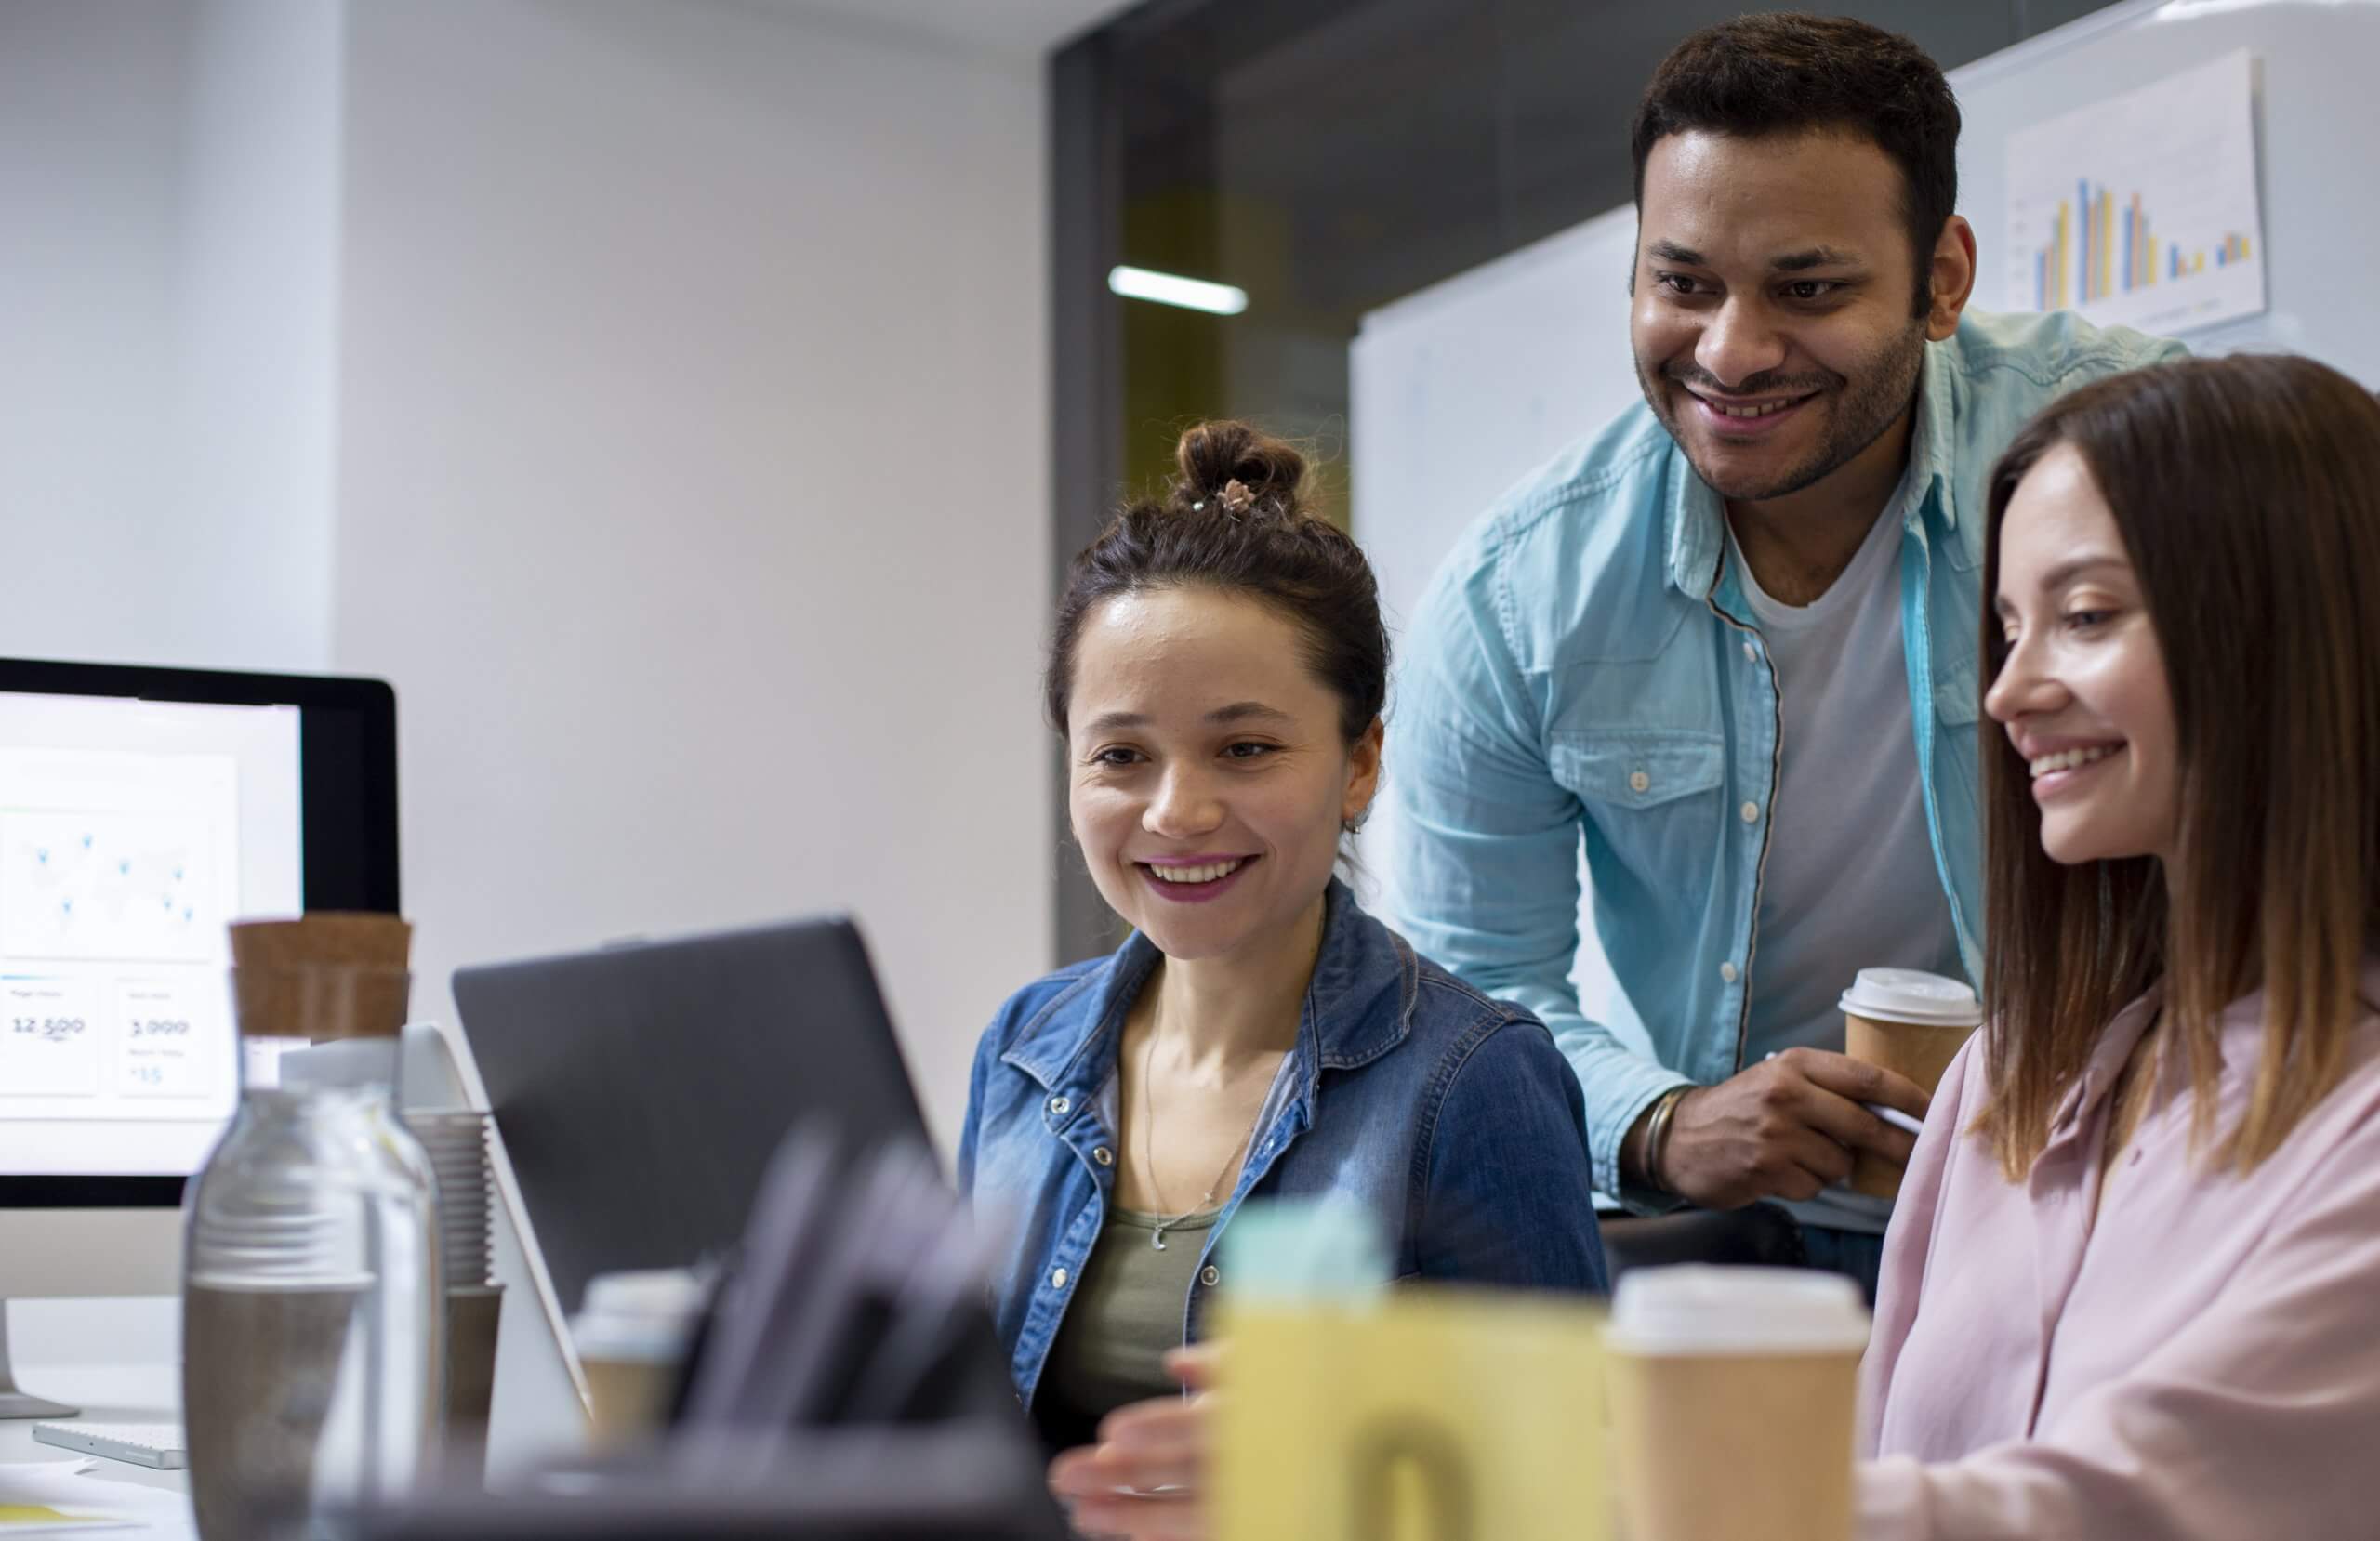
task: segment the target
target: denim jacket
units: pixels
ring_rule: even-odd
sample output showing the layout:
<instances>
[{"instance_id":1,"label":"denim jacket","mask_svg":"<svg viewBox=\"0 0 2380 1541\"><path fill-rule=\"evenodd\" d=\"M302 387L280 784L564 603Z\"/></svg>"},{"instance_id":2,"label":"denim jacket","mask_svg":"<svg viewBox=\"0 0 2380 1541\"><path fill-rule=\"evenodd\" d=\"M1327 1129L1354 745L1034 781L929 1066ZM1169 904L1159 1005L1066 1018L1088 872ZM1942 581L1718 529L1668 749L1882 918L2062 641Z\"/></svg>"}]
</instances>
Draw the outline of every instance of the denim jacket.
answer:
<instances>
[{"instance_id":1,"label":"denim jacket","mask_svg":"<svg viewBox=\"0 0 2380 1541\"><path fill-rule=\"evenodd\" d=\"M1726 553L1723 504L1642 403L1523 481L1470 530L1440 568L1413 621L1389 722L1385 795L1376 836L1391 841L1392 917L1421 947L1484 991L1517 1002L1547 1022L1584 1086L1598 1190L1648 1208L1659 1196L1622 1190L1617 1164L1622 1136L1658 1096L1676 1085L1718 1083L1743 1068L1770 813L1779 769L1779 698L1767 652ZM1899 522L1899 602L1912 724L1930 840L1967 971L1979 978L1982 888L1977 734L1983 547L1990 466L2022 424L2056 396L2091 380L2180 353L2180 346L2059 314L1991 317L1969 311L1952 337L1925 346L1907 473L1885 516ZM1601 943L1652 1050L1648 1057L1581 1013L1575 985L1581 840Z\"/></svg>"},{"instance_id":2,"label":"denim jacket","mask_svg":"<svg viewBox=\"0 0 2380 1541\"><path fill-rule=\"evenodd\" d=\"M1184 1309L1183 1342L1196 1341L1211 1294L1223 1283L1216 1248L1246 1198L1346 1196L1363 1204L1382 1220L1398 1276L1598 1293L1606 1287L1579 1087L1545 1028L1524 1011L1487 997L1416 954L1409 943L1363 911L1344 884L1334 881L1295 1043L1263 1110L1238 1181L1210 1230ZM1123 1021L1161 955L1137 932L1116 954L1056 971L1015 994L985 1031L976 1055L957 1171L994 1252L993 1307L1018 1394L1028 1407L1075 1285L1104 1226L1118 1158L1117 1057Z\"/></svg>"}]
</instances>

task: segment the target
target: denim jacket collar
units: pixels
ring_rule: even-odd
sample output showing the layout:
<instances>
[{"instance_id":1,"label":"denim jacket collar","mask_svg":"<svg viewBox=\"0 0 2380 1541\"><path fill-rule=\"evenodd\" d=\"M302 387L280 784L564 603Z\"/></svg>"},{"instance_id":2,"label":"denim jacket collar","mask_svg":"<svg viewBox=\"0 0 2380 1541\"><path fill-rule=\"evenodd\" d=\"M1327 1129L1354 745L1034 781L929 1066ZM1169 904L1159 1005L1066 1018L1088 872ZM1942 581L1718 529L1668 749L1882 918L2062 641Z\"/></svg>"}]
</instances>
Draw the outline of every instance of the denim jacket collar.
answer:
<instances>
[{"instance_id":1,"label":"denim jacket collar","mask_svg":"<svg viewBox=\"0 0 2380 1541\"><path fill-rule=\"evenodd\" d=\"M1907 470L1896 494L1904 525L1915 526L1928 504L1937 508L1945 534L1958 530L1951 468L1956 441L1956 371L1947 354L1959 345L1956 336L1927 344L1923 353ZM1683 451L1673 443L1669 498L1666 513L1669 582L1688 598L1700 601L1713 592L1726 543L1724 502L1693 468Z\"/></svg>"},{"instance_id":2,"label":"denim jacket collar","mask_svg":"<svg viewBox=\"0 0 2380 1541\"><path fill-rule=\"evenodd\" d=\"M1311 1102L1322 1069L1348 1070L1368 1063L1398 1046L1409 1034L1419 989L1419 964L1409 945L1357 906L1345 884L1334 877L1327 892L1323 939L1302 1008L1291 1084L1301 1102ZM1114 955L1049 1003L1019 1034L1002 1058L1075 1107L1089 1105L1112 1076L1125 1013L1161 958L1154 943L1136 930ZM1392 991L1395 1009L1378 1009Z\"/></svg>"}]
</instances>

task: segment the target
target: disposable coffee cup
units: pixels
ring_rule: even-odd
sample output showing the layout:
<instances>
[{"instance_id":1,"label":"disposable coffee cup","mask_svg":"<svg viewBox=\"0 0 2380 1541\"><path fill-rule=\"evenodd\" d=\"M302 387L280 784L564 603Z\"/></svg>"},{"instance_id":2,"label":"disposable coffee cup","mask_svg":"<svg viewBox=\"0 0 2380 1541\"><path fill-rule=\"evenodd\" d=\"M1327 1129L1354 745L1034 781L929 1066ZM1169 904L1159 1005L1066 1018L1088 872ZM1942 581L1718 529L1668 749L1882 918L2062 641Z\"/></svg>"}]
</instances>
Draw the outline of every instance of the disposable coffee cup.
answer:
<instances>
[{"instance_id":1,"label":"disposable coffee cup","mask_svg":"<svg viewBox=\"0 0 2380 1541\"><path fill-rule=\"evenodd\" d=\"M1933 1095L1952 1060L1982 1021L1981 1007L1973 989L1964 981L1917 970L1888 968L1862 968L1839 1001L1845 1017L1845 1052L1852 1058L1897 1073ZM1858 1192L1885 1198L1897 1196L1903 1168L1869 1151L1857 1151L1849 1185Z\"/></svg>"},{"instance_id":2,"label":"disposable coffee cup","mask_svg":"<svg viewBox=\"0 0 2380 1541\"><path fill-rule=\"evenodd\" d=\"M1843 1276L1803 1270L1693 1265L1631 1271L1620 1280L1606 1334L1619 1507L1629 1541L1844 1541L1851 1535L1858 1364L1868 1337L1868 1316L1856 1285Z\"/></svg>"},{"instance_id":3,"label":"disposable coffee cup","mask_svg":"<svg viewBox=\"0 0 2380 1541\"><path fill-rule=\"evenodd\" d=\"M656 1433L665 1421L682 1370L687 1349L707 1297L707 1284L689 1271L644 1271L600 1275L588 1284L581 1314L572 1324L573 1337L586 1377L589 1400L590 1442L601 1451L641 1443Z\"/></svg>"}]
</instances>

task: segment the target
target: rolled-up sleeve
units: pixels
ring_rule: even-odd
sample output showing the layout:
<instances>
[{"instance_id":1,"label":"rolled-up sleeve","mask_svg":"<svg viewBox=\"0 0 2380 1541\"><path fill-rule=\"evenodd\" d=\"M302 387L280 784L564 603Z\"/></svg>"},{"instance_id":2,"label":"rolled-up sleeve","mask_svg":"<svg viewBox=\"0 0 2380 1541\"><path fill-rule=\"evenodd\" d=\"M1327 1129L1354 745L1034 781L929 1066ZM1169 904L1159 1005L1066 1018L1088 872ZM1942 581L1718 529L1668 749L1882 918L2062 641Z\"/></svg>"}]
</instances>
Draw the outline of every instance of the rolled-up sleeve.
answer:
<instances>
[{"instance_id":1,"label":"rolled-up sleeve","mask_svg":"<svg viewBox=\"0 0 2380 1541\"><path fill-rule=\"evenodd\" d=\"M1382 910L1419 949L1488 994L1516 1002L1542 1020L1581 1085L1598 1190L1622 1194L1617 1156L1626 1131L1660 1094L1689 1080L1621 1045L1607 1026L1583 1016L1571 975L1579 951L1580 809L1574 796L1553 777L1542 744L1538 688L1516 660L1501 621L1505 597L1492 532L1465 544L1438 573L1413 621L1390 719L1382 816L1376 830L1387 879Z\"/></svg>"}]
</instances>

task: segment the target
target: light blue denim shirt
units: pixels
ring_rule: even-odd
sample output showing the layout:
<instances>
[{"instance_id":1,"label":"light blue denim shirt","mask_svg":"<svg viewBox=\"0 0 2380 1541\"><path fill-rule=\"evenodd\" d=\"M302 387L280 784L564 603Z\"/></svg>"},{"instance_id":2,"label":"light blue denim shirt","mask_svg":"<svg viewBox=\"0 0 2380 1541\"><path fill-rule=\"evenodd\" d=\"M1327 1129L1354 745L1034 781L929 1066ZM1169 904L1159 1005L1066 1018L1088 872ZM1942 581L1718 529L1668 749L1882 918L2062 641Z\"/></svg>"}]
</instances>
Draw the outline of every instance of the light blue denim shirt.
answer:
<instances>
[{"instance_id":1,"label":"light blue denim shirt","mask_svg":"<svg viewBox=\"0 0 2380 1541\"><path fill-rule=\"evenodd\" d=\"M1421 956L1334 881L1295 1043L1257 1120L1241 1175L1205 1242L1184 1310L1182 1342L1195 1341L1221 1277L1218 1246L1245 1199L1342 1197L1378 1218L1396 1277L1600 1294L1606 1285L1579 1088L1545 1028L1524 1011L1488 997ZM1025 987L1005 1004L979 1043L956 1168L991 1251L994 1317L1020 1400L1029 1408L1073 1292L1104 1226L1119 1155L1117 1058L1125 1016L1161 956L1138 932L1113 955L1064 968Z\"/></svg>"},{"instance_id":2,"label":"light blue denim shirt","mask_svg":"<svg viewBox=\"0 0 2380 1541\"><path fill-rule=\"evenodd\" d=\"M1389 721L1385 826L1396 846L1390 917L1421 947L1488 994L1519 1002L1547 1023L1583 1086L1598 1190L1655 1208L1659 1195L1622 1190L1617 1162L1622 1136L1658 1096L1675 1085L1717 1083L1743 1068L1765 856L1780 753L1776 677L1727 552L1723 505L1646 405L1639 404L1523 481L1473 526L1441 567L1412 621ZM1977 731L1984 526L1990 465L2026 420L2055 397L2087 381L2181 353L2179 345L2058 314L1993 317L1969 311L1951 338L1926 345L1907 473L1885 517L1898 521L1901 626L1928 831L1966 969L1978 976L1982 892ZM1581 1013L1571 974L1578 950L1579 855L1582 837L1600 941L1654 1050L1649 1059ZM1858 852L1844 852L1845 880L1857 881Z\"/></svg>"}]
</instances>

